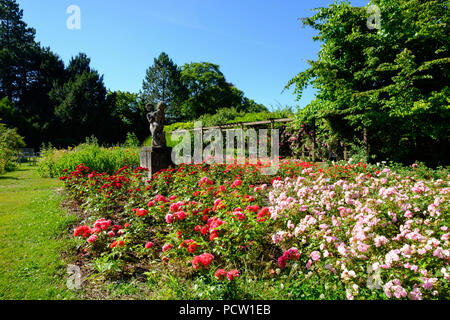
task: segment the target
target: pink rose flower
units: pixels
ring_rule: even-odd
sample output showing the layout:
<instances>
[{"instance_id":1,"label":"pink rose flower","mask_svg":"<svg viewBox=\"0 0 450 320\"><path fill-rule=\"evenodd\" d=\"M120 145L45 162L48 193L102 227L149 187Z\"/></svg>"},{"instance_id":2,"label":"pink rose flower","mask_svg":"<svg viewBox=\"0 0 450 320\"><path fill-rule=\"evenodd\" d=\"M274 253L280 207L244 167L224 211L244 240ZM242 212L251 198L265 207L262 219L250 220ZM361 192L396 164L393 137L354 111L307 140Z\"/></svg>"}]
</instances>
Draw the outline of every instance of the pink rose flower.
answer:
<instances>
[{"instance_id":1,"label":"pink rose flower","mask_svg":"<svg viewBox=\"0 0 450 320\"><path fill-rule=\"evenodd\" d=\"M321 256L319 251L314 251L310 254L310 258L311 257L313 261L318 261L320 260L320 256Z\"/></svg>"}]
</instances>

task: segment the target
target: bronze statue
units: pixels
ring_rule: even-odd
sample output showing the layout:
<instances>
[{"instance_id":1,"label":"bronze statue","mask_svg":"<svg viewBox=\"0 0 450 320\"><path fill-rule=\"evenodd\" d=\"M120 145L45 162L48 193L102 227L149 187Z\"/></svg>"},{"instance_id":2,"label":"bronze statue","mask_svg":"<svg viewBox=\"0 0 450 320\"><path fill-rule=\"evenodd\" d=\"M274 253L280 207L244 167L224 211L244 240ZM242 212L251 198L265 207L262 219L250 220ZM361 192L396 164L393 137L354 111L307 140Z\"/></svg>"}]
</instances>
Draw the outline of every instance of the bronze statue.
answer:
<instances>
[{"instance_id":1,"label":"bronze statue","mask_svg":"<svg viewBox=\"0 0 450 320\"><path fill-rule=\"evenodd\" d=\"M148 112L146 116L149 122L150 126L150 130L152 137L152 148L165 148L166 144L165 135L163 130L164 126L164 122L165 118L164 113L166 106L165 101L160 101L157 106L157 110L154 112L154 105L150 103L145 106Z\"/></svg>"}]
</instances>

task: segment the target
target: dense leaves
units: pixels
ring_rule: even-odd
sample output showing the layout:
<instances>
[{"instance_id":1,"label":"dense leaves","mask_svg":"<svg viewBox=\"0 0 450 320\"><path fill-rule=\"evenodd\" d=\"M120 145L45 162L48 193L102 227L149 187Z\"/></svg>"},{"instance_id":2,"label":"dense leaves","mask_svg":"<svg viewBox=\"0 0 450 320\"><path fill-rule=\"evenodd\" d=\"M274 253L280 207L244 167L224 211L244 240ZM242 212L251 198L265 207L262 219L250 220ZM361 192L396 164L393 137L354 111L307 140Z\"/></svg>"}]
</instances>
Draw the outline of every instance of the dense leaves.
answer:
<instances>
[{"instance_id":1,"label":"dense leaves","mask_svg":"<svg viewBox=\"0 0 450 320\"><path fill-rule=\"evenodd\" d=\"M309 122L313 117L325 120L318 124L325 133L323 139L331 141L341 140L347 143L362 144L364 127L366 129L371 153L378 159L390 159L407 162L417 159L425 160L432 164L448 163L446 152L449 146L449 124L450 117L448 75L450 70L449 42L450 24L447 4L443 1L376 0L372 3L381 9L381 29L370 29L366 26L369 14L365 8L353 7L349 4L336 2L328 7L316 9L316 14L303 20L304 25L316 29L319 33L314 39L323 43L317 59L309 62L310 68L300 73L288 83L288 87L294 85L299 99L306 86L311 85L318 90L317 99L299 112L299 123Z\"/></svg>"},{"instance_id":2,"label":"dense leaves","mask_svg":"<svg viewBox=\"0 0 450 320\"><path fill-rule=\"evenodd\" d=\"M155 107L159 101L165 101L167 105L166 116L168 122L176 122L183 118L184 115L181 109L181 103L186 99L188 94L186 87L182 84L181 79L180 70L176 64L171 60L167 54L163 52L159 57L154 59L154 64L147 69L142 89L141 98L145 104L152 103Z\"/></svg>"},{"instance_id":3,"label":"dense leaves","mask_svg":"<svg viewBox=\"0 0 450 320\"><path fill-rule=\"evenodd\" d=\"M19 150L19 148L24 146L24 142L22 137L18 134L16 129L10 129L6 127L3 123L0 123L0 174L6 171L14 169L16 165L16 161Z\"/></svg>"},{"instance_id":4,"label":"dense leaves","mask_svg":"<svg viewBox=\"0 0 450 320\"><path fill-rule=\"evenodd\" d=\"M215 114L217 110L225 108L234 108L238 111L258 112L268 110L263 106L255 103L254 101L244 97L244 93L232 84L227 82L224 75L220 70L218 65L206 62L185 64L182 68L181 73L181 80L188 91L188 98L184 101L182 106L185 117L184 118L189 120L196 119L200 116L206 114Z\"/></svg>"},{"instance_id":5,"label":"dense leaves","mask_svg":"<svg viewBox=\"0 0 450 320\"><path fill-rule=\"evenodd\" d=\"M17 127L20 134L24 136L27 143L33 145L39 144L44 139L48 139L52 134L54 107L49 100L49 93L55 83L63 81L64 77L64 63L48 48L42 48L34 39L35 33L34 29L28 27L22 20L23 13L16 2L12 0L1 0L0 6L0 99L7 97L13 107L7 110L0 108L0 116L10 127Z\"/></svg>"},{"instance_id":6,"label":"dense leaves","mask_svg":"<svg viewBox=\"0 0 450 320\"><path fill-rule=\"evenodd\" d=\"M59 150L51 146L42 149L42 156L38 165L38 173L44 177L58 177L63 169L73 171L80 163L84 163L97 172L104 172L112 174L125 165L136 166L139 164L139 152L138 148L132 146L128 147L109 147L111 148L100 147L95 139L87 139L87 142L69 150Z\"/></svg>"}]
</instances>

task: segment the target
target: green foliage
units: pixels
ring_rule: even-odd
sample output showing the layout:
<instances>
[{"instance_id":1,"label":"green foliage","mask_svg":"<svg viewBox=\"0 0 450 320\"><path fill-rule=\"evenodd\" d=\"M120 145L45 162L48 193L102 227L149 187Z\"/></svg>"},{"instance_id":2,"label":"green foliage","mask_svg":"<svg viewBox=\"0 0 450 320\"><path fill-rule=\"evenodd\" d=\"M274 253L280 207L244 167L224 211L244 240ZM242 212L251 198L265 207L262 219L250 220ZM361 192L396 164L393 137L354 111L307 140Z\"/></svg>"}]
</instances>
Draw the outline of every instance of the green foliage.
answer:
<instances>
[{"instance_id":1,"label":"green foliage","mask_svg":"<svg viewBox=\"0 0 450 320\"><path fill-rule=\"evenodd\" d=\"M183 118L182 110L180 108L181 103L187 98L187 91L181 81L180 71L177 65L170 59L166 53L162 52L159 57L154 59L153 65L147 69L142 89L141 98L144 104L150 103L156 106L159 101L165 101L167 105L166 114L166 118L169 123L177 121Z\"/></svg>"},{"instance_id":2,"label":"green foliage","mask_svg":"<svg viewBox=\"0 0 450 320\"><path fill-rule=\"evenodd\" d=\"M124 145L122 146L127 147L139 147L140 144L138 139L136 135L137 134L131 133L127 133L126 139Z\"/></svg>"},{"instance_id":3,"label":"green foliage","mask_svg":"<svg viewBox=\"0 0 450 320\"><path fill-rule=\"evenodd\" d=\"M179 130L185 129L189 129L194 127L194 122L192 121L188 121L186 122L179 122L168 125L165 126L164 129L165 132L169 132Z\"/></svg>"},{"instance_id":4,"label":"green foliage","mask_svg":"<svg viewBox=\"0 0 450 320\"><path fill-rule=\"evenodd\" d=\"M18 153L20 147L24 147L25 145L23 138L18 134L16 129L11 129L7 128L4 124L0 123L0 175L6 171L10 171L16 168L16 162Z\"/></svg>"},{"instance_id":5,"label":"green foliage","mask_svg":"<svg viewBox=\"0 0 450 320\"><path fill-rule=\"evenodd\" d=\"M102 274L106 276L106 277L114 275L120 271L120 269L118 261L109 255L108 254L104 254L93 261L92 265L93 267L97 272Z\"/></svg>"},{"instance_id":6,"label":"green foliage","mask_svg":"<svg viewBox=\"0 0 450 320\"><path fill-rule=\"evenodd\" d=\"M225 77L219 69L218 65L206 62L194 63L186 64L182 67L181 76L181 81L186 87L189 93L189 97L183 104L183 108L184 114L189 115L189 119L194 119L203 114L210 113L214 113L217 109L227 107L237 103L238 97L232 95L232 91L230 85L226 82Z\"/></svg>"},{"instance_id":7,"label":"green foliage","mask_svg":"<svg viewBox=\"0 0 450 320\"><path fill-rule=\"evenodd\" d=\"M217 110L218 111L214 114L207 114L203 115L198 118L198 121L201 121L203 126L213 126L221 124L224 124L234 120L235 119L244 115L245 113L241 111L242 112L239 111L235 108L222 108Z\"/></svg>"},{"instance_id":8,"label":"green foliage","mask_svg":"<svg viewBox=\"0 0 450 320\"><path fill-rule=\"evenodd\" d=\"M282 118L291 118L293 115L292 111L288 108L281 110L270 112L263 112L247 113L243 111L239 111L234 108L224 108L217 110L216 114L206 114L199 117L196 121L201 121L203 127L211 126L215 126L223 124L232 123L251 122ZM174 131L182 129L187 129L194 128L194 121L189 121L185 122L180 122L165 126L164 131L169 132Z\"/></svg>"},{"instance_id":9,"label":"green foliage","mask_svg":"<svg viewBox=\"0 0 450 320\"><path fill-rule=\"evenodd\" d=\"M42 157L39 162L38 171L41 176L56 177L60 176L64 169L71 171L75 170L76 166L82 163L94 170L101 173L105 172L111 174L115 172L120 168L126 165L136 168L139 164L139 149L133 146L127 147L113 147L107 148L99 146L97 142L88 139L87 142L76 147L65 150L59 150L50 146L42 148ZM136 143L135 139L132 143Z\"/></svg>"},{"instance_id":10,"label":"green foliage","mask_svg":"<svg viewBox=\"0 0 450 320\"><path fill-rule=\"evenodd\" d=\"M338 139L347 143L362 139L362 130L366 128L371 153L378 159L388 159L410 163L414 159L422 159L432 164L448 162L445 152L449 143L450 99L448 81L450 62L449 52L450 34L450 21L445 1L400 0L395 2L387 0L374 0L372 3L381 9L381 29L369 29L366 24L369 14L366 9L353 7L347 2L336 2L325 8L316 8L316 14L303 20L303 24L318 30L318 35L313 39L323 43L317 60L309 62L310 68L300 73L288 83L287 87L294 86L298 99L309 84L318 90L317 99L300 111L297 116L300 123L308 122L312 116L326 120L322 126L325 140Z\"/></svg>"},{"instance_id":11,"label":"green foliage","mask_svg":"<svg viewBox=\"0 0 450 320\"><path fill-rule=\"evenodd\" d=\"M0 26L0 98L6 96L12 101L21 97L23 86L26 81L27 72L32 66L32 61L29 60L37 46L34 40L35 30L28 27L26 23L22 20L23 12L19 7L15 0L2 0L0 3L0 19L2 22Z\"/></svg>"},{"instance_id":12,"label":"green foliage","mask_svg":"<svg viewBox=\"0 0 450 320\"><path fill-rule=\"evenodd\" d=\"M288 108L286 108L286 109L269 112L267 112L245 113L233 119L228 121L228 123L250 122L263 121L272 119L287 118L291 118L293 115L292 110Z\"/></svg>"},{"instance_id":13,"label":"green foliage","mask_svg":"<svg viewBox=\"0 0 450 320\"><path fill-rule=\"evenodd\" d=\"M115 135L119 139L113 142L123 141L122 139L129 133L134 133L141 142L148 134L148 124L145 118L146 111L143 102L137 93L126 92L118 90L120 91L108 91L107 99L113 106L110 115L113 124L118 126L110 129L115 130ZM111 121L106 119L103 121ZM111 124L107 125L111 127Z\"/></svg>"},{"instance_id":14,"label":"green foliage","mask_svg":"<svg viewBox=\"0 0 450 320\"><path fill-rule=\"evenodd\" d=\"M203 115L196 121L201 121L203 127L215 126L224 124L263 121L271 119L286 118L292 118L293 114L290 108L288 108L271 112L263 112L247 113L243 111L239 111L234 108L224 108L218 110L216 114L210 115ZM166 133L166 139L168 146L173 147L177 145L181 141L181 137L177 140L172 140L172 134L168 134L174 131L194 128L194 121L189 121L185 122L180 122L165 126L164 130ZM292 132L285 130L286 124L282 123L275 123L275 128L281 130L280 153L281 155L290 156L292 155L291 147L287 140L290 139L293 134ZM258 125L258 128L264 128L268 129L272 126L269 124L264 125ZM193 134L191 137L191 144L193 147L194 139ZM149 145L150 141L146 140L145 145ZM224 149L226 146L226 142L224 139Z\"/></svg>"},{"instance_id":15,"label":"green foliage","mask_svg":"<svg viewBox=\"0 0 450 320\"><path fill-rule=\"evenodd\" d=\"M238 111L234 108L224 108L218 110L216 114L210 115L203 115L196 121L201 121L203 127L215 126L223 124L232 123L251 122L282 118L290 118L293 116L292 112L289 108L272 112L266 112L246 113L243 111ZM164 131L166 132L166 139L168 146L173 147L177 145L181 141L181 137L177 140L172 140L172 134L169 132L186 129L190 129L194 128L194 121L188 121L186 122L179 122L164 127ZM288 145L287 140L291 137L292 133L291 132L284 134L284 128L285 124L275 123L275 128L282 130L281 145L280 154L285 155L293 155ZM258 128L270 128L270 123L265 125L259 125ZM145 141L144 145L150 145L151 141L150 138ZM194 136L191 134L191 144L193 148ZM224 149L226 146L226 142L224 139Z\"/></svg>"},{"instance_id":16,"label":"green foliage","mask_svg":"<svg viewBox=\"0 0 450 320\"><path fill-rule=\"evenodd\" d=\"M226 108L230 109L234 109L238 112L253 112L268 111L265 107L245 97L243 92L237 88L231 83L227 82L224 75L220 70L218 65L206 62L185 64L181 70L181 81L186 88L189 94L182 104L183 114L185 119L194 120L205 114L215 114L218 110Z\"/></svg>"},{"instance_id":17,"label":"green foliage","mask_svg":"<svg viewBox=\"0 0 450 320\"><path fill-rule=\"evenodd\" d=\"M5 98L0 99L0 120L5 123L9 123L10 124L16 122L18 118L19 117L18 112L14 107L10 100L9 101L8 97L3 97Z\"/></svg>"},{"instance_id":18,"label":"green foliage","mask_svg":"<svg viewBox=\"0 0 450 320\"><path fill-rule=\"evenodd\" d=\"M35 41L35 30L31 28L22 20L23 14L15 0L1 0L0 5L0 18L2 22L0 26L0 99L7 97L13 104L13 113L0 107L0 117L9 126L18 128L18 132L24 137L28 146L38 146L42 140L48 139L54 132L54 106L49 100L49 92L55 84L64 81L64 62L48 48L41 47L39 43Z\"/></svg>"},{"instance_id":19,"label":"green foliage","mask_svg":"<svg viewBox=\"0 0 450 320\"><path fill-rule=\"evenodd\" d=\"M115 119L110 118L111 111L111 107L106 98L106 89L103 82L103 76L100 76L98 72L90 67L90 59L84 54L81 53L77 56L72 58L67 68L68 78L64 85L56 86L50 93L51 100L55 103L55 115L60 123L59 130L60 134L61 144L65 145L70 144L76 144L82 141L86 136L95 135L105 142L117 141L116 130L106 130L114 126ZM104 122L109 122L107 127L100 124ZM119 127L118 122L115 126Z\"/></svg>"},{"instance_id":20,"label":"green foliage","mask_svg":"<svg viewBox=\"0 0 450 320\"><path fill-rule=\"evenodd\" d=\"M130 126L134 125L134 121L136 117L140 118L139 111L140 111L138 99L138 94L128 92L124 92L119 90L114 92L110 91L108 93L109 96L114 96L113 100L115 101L115 113L119 116L121 120L123 125Z\"/></svg>"}]
</instances>

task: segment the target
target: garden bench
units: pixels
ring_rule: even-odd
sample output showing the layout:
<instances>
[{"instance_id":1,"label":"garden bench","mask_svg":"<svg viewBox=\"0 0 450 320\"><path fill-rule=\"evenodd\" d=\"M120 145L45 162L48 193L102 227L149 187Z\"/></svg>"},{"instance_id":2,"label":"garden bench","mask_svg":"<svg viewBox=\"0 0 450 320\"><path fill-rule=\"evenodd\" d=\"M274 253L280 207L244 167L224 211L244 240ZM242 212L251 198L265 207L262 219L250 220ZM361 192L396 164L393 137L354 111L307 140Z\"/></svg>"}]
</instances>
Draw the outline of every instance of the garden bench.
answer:
<instances>
[{"instance_id":1,"label":"garden bench","mask_svg":"<svg viewBox=\"0 0 450 320\"><path fill-rule=\"evenodd\" d=\"M19 164L21 163L24 158L26 161L30 161L31 163L36 164L36 160L38 155L35 153L33 148L21 148L18 155L18 160L17 160Z\"/></svg>"}]
</instances>

